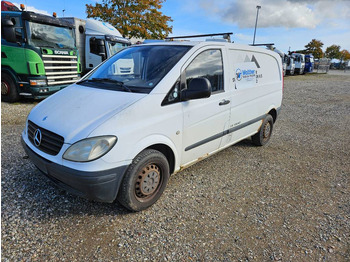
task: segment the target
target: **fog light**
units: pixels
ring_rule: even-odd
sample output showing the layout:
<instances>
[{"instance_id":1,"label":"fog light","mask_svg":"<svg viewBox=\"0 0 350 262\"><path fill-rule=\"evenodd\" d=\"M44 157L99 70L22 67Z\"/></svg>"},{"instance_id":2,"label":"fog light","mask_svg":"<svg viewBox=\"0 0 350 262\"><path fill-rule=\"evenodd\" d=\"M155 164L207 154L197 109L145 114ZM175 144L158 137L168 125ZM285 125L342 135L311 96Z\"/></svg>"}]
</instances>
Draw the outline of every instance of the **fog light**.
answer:
<instances>
[{"instance_id":1,"label":"fog light","mask_svg":"<svg viewBox=\"0 0 350 262\"><path fill-rule=\"evenodd\" d=\"M30 85L33 86L46 85L46 80L30 80Z\"/></svg>"},{"instance_id":2,"label":"fog light","mask_svg":"<svg viewBox=\"0 0 350 262\"><path fill-rule=\"evenodd\" d=\"M43 88L45 89L41 89L40 88L39 93L44 93L49 91L48 88Z\"/></svg>"}]
</instances>

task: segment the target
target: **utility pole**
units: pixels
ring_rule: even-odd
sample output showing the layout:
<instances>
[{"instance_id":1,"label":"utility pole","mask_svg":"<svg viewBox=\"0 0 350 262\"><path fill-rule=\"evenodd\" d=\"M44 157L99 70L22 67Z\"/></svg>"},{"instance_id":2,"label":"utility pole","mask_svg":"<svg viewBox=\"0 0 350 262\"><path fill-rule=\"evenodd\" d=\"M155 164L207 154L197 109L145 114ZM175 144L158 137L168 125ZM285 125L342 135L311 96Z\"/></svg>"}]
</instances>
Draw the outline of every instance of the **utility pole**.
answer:
<instances>
[{"instance_id":1,"label":"utility pole","mask_svg":"<svg viewBox=\"0 0 350 262\"><path fill-rule=\"evenodd\" d=\"M258 5L256 6L257 10L256 20L254 33L253 44L254 46L255 42L256 30L257 26L258 18L259 9L262 7Z\"/></svg>"}]
</instances>

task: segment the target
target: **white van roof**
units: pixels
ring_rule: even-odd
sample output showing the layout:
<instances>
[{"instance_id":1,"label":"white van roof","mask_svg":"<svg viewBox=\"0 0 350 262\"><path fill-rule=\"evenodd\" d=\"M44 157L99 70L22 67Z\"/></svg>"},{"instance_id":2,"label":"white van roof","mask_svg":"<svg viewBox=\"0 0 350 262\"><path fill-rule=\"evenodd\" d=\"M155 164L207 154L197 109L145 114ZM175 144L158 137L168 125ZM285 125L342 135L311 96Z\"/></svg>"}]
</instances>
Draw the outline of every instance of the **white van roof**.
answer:
<instances>
[{"instance_id":1,"label":"white van roof","mask_svg":"<svg viewBox=\"0 0 350 262\"><path fill-rule=\"evenodd\" d=\"M276 56L280 57L276 52L257 46L253 46L242 44L233 43L225 42L217 41L219 42L213 41L159 41L155 42L149 42L141 45L172 45L197 46L199 47L204 46L225 46L229 48L248 51L264 53L268 53L274 56Z\"/></svg>"}]
</instances>

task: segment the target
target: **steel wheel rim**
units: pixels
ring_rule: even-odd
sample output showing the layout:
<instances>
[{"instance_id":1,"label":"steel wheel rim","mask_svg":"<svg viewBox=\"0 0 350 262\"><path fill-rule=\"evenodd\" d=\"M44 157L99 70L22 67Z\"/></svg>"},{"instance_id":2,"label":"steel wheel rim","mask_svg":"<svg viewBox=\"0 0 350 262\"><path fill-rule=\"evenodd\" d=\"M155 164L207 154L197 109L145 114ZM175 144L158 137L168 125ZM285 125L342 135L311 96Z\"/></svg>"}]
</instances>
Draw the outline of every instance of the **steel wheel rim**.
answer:
<instances>
[{"instance_id":1,"label":"steel wheel rim","mask_svg":"<svg viewBox=\"0 0 350 262\"><path fill-rule=\"evenodd\" d=\"M137 198L141 201L144 201L152 199L156 194L159 190L160 187L162 183L162 179L161 170L159 166L155 164L152 163L147 165L143 168L142 169L137 176L136 182L135 185L135 194Z\"/></svg>"},{"instance_id":2,"label":"steel wheel rim","mask_svg":"<svg viewBox=\"0 0 350 262\"><path fill-rule=\"evenodd\" d=\"M1 84L1 94L3 95L7 95L9 92L10 87L8 83L4 81L2 81Z\"/></svg>"},{"instance_id":3,"label":"steel wheel rim","mask_svg":"<svg viewBox=\"0 0 350 262\"><path fill-rule=\"evenodd\" d=\"M268 122L264 125L263 132L263 139L266 140L270 137L271 131L271 124L272 123Z\"/></svg>"}]
</instances>

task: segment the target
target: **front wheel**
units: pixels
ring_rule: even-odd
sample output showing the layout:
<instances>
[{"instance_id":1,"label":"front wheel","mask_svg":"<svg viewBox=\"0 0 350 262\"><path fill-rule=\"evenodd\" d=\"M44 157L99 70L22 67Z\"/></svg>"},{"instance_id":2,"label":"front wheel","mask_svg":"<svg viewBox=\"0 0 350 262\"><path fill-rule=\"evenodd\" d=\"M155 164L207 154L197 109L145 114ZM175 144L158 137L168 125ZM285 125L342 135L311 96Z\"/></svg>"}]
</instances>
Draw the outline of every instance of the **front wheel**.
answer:
<instances>
[{"instance_id":1,"label":"front wheel","mask_svg":"<svg viewBox=\"0 0 350 262\"><path fill-rule=\"evenodd\" d=\"M129 167L123 179L118 195L118 200L123 206L132 211L141 211L153 205L161 196L165 188L169 178L169 165L165 156L158 151L151 149L146 149L137 155Z\"/></svg>"},{"instance_id":2,"label":"front wheel","mask_svg":"<svg viewBox=\"0 0 350 262\"><path fill-rule=\"evenodd\" d=\"M6 73L1 73L1 100L7 102L11 102L11 103L15 102L19 100L19 95L16 86L16 84L12 77Z\"/></svg>"},{"instance_id":3,"label":"front wheel","mask_svg":"<svg viewBox=\"0 0 350 262\"><path fill-rule=\"evenodd\" d=\"M255 145L260 146L262 146L268 143L272 134L273 126L273 120L272 116L268 114L264 120L259 130L256 134L252 136L252 141Z\"/></svg>"}]
</instances>

